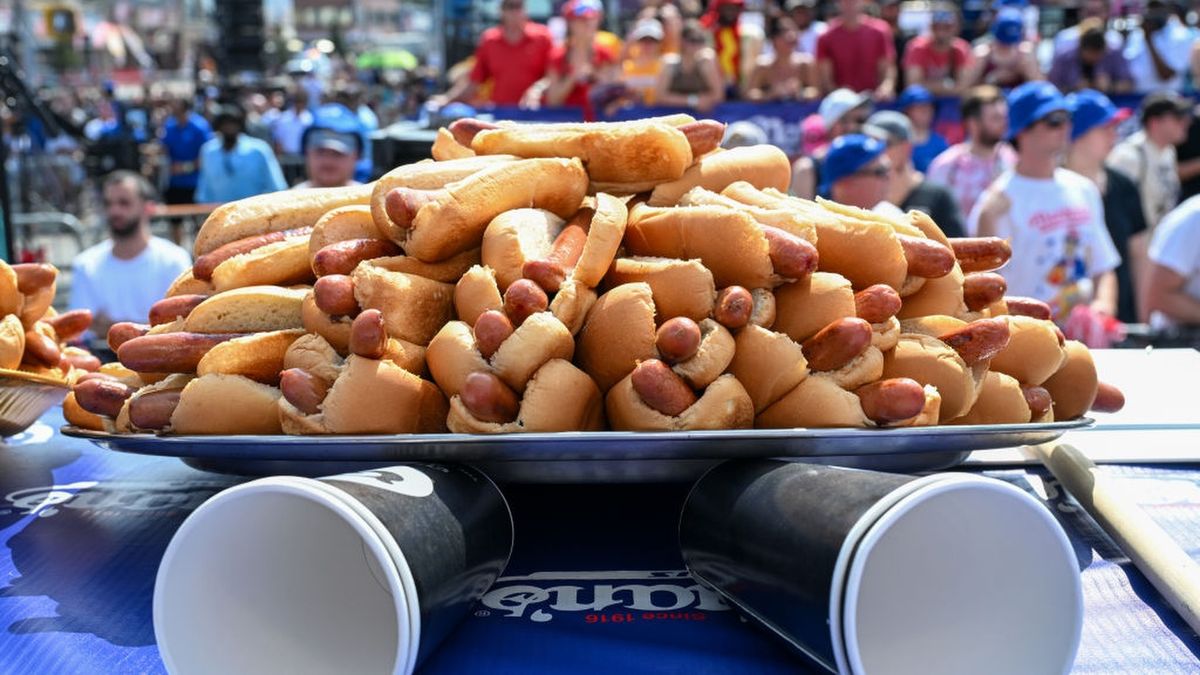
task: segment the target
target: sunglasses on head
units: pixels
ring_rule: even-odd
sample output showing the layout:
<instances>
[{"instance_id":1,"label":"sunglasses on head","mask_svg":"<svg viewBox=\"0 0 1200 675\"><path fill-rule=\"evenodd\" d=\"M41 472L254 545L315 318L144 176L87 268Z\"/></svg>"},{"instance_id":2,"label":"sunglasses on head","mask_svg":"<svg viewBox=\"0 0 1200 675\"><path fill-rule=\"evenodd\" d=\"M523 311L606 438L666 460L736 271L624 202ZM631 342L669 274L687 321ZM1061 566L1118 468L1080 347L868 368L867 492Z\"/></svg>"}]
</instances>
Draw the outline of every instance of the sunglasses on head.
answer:
<instances>
[{"instance_id":1,"label":"sunglasses on head","mask_svg":"<svg viewBox=\"0 0 1200 675\"><path fill-rule=\"evenodd\" d=\"M1060 128L1070 123L1071 119L1069 114L1065 112L1054 112L1039 120L1039 123L1043 124L1051 128Z\"/></svg>"}]
</instances>

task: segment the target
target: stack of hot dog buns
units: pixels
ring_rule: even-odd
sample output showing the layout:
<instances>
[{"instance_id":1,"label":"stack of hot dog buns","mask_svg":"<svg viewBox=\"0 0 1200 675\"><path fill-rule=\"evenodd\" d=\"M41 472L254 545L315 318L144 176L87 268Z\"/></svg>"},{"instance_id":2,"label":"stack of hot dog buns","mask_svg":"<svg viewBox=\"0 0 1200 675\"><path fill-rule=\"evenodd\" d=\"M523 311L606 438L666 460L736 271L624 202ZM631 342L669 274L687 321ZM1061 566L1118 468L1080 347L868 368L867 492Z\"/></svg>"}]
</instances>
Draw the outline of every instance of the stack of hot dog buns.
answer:
<instances>
[{"instance_id":1,"label":"stack of hot dog buns","mask_svg":"<svg viewBox=\"0 0 1200 675\"><path fill-rule=\"evenodd\" d=\"M773 145L721 150L722 123L679 115L618 124L516 124L461 120L439 132L431 160L397 168L367 187L277 193L226 205L212 214L196 238L196 264L152 311L146 324L117 324L108 337L122 363L75 386L79 405L111 431L192 434L275 433L304 434L557 432L611 429L644 431L770 427L864 427L1045 422L1120 407L1119 392L1100 383L1086 347L1064 340L1038 301L1008 297L998 270L1011 256L1007 242L997 239L948 239L925 214L890 218L825 201L789 197L789 159Z\"/></svg>"}]
</instances>

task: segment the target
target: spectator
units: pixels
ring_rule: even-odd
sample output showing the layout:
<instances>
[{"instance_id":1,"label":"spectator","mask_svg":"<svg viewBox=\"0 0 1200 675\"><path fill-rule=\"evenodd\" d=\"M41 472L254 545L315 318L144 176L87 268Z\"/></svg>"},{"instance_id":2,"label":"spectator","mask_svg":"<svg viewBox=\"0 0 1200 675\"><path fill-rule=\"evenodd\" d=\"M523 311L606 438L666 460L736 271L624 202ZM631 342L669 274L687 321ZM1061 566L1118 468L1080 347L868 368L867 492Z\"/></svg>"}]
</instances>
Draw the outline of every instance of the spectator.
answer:
<instances>
[{"instance_id":1,"label":"spectator","mask_svg":"<svg viewBox=\"0 0 1200 675\"><path fill-rule=\"evenodd\" d=\"M763 47L761 31L743 21L744 0L711 0L708 11L701 19L701 25L711 32L719 71L724 85L726 98L735 98L747 81Z\"/></svg>"},{"instance_id":2,"label":"spectator","mask_svg":"<svg viewBox=\"0 0 1200 675\"><path fill-rule=\"evenodd\" d=\"M829 28L826 23L816 19L817 0L787 0L784 7L795 24L798 31L797 51L815 58L818 38Z\"/></svg>"},{"instance_id":3,"label":"spectator","mask_svg":"<svg viewBox=\"0 0 1200 675\"><path fill-rule=\"evenodd\" d=\"M728 124L721 145L725 149L767 144L769 139L765 131L758 125L750 121L743 120Z\"/></svg>"},{"instance_id":4,"label":"spectator","mask_svg":"<svg viewBox=\"0 0 1200 675\"><path fill-rule=\"evenodd\" d=\"M951 3L942 3L935 6L932 12L930 34L913 38L904 52L904 70L908 86L921 85L934 94L941 96L959 96L966 87L966 81L973 58L970 45L959 36L959 19L957 9Z\"/></svg>"},{"instance_id":5,"label":"spectator","mask_svg":"<svg viewBox=\"0 0 1200 675\"><path fill-rule=\"evenodd\" d=\"M280 166L270 148L265 142L243 134L244 122L242 110L232 104L221 109L216 116L215 125L218 135L204 144L200 156L200 172L196 195L197 201L205 203L223 203L256 195L286 189L287 185L284 180Z\"/></svg>"},{"instance_id":6,"label":"spectator","mask_svg":"<svg viewBox=\"0 0 1200 675\"><path fill-rule=\"evenodd\" d=\"M1109 164L1132 179L1140 191L1147 226L1152 230L1162 218L1178 204L1180 188L1175 145L1186 140L1191 112L1191 104L1177 93L1164 91L1149 95L1143 99L1140 116L1142 129L1118 144L1108 159Z\"/></svg>"},{"instance_id":7,"label":"spectator","mask_svg":"<svg viewBox=\"0 0 1200 675\"><path fill-rule=\"evenodd\" d=\"M828 30L817 39L817 63L820 86L823 92L829 92L837 88L845 88L855 91L873 92L877 99L888 100L895 96L896 58L891 31L886 22L867 16L863 11L863 0L838 0L839 17L831 21Z\"/></svg>"},{"instance_id":8,"label":"spectator","mask_svg":"<svg viewBox=\"0 0 1200 675\"><path fill-rule=\"evenodd\" d=\"M549 30L544 26L528 20L524 0L500 0L500 24L484 31L475 52L474 65L468 78L459 80L444 94L430 99L438 108L454 101L473 102L478 89L485 84L490 84L490 93L486 101L495 105L516 105L521 102L529 89L546 75L553 43Z\"/></svg>"},{"instance_id":9,"label":"spectator","mask_svg":"<svg viewBox=\"0 0 1200 675\"><path fill-rule=\"evenodd\" d=\"M818 114L826 132L826 143L831 142L844 135L859 132L864 124L871 111L871 100L869 96L846 89L839 89L830 93L822 100L818 109ZM822 177L822 161L829 146L824 145L808 156L799 157L793 164L793 177L790 190L794 195L809 199L814 197Z\"/></svg>"},{"instance_id":10,"label":"spectator","mask_svg":"<svg viewBox=\"0 0 1200 675\"><path fill-rule=\"evenodd\" d=\"M1065 97L1049 82L1030 82L1015 89L1009 94L1010 125L1009 138L1014 139L1018 156L1015 168L1002 174L980 198L969 217L967 231L973 236L996 236L1009 239L1012 249L1011 261L999 271L1006 278L1008 295L1033 297L1050 305L1057 321L1064 322L1076 306L1094 316L1115 316L1117 304L1117 283L1114 271L1121 260L1106 229L1100 193L1090 180L1057 165L1060 157L1067 149L1071 120Z\"/></svg>"},{"instance_id":11,"label":"spectator","mask_svg":"<svg viewBox=\"0 0 1200 675\"><path fill-rule=\"evenodd\" d=\"M724 87L713 51L707 47L707 35L698 22L692 20L685 22L682 35L681 52L677 55L665 55L657 86L656 99L660 105L673 106L682 106L706 112L725 100Z\"/></svg>"},{"instance_id":12,"label":"spectator","mask_svg":"<svg viewBox=\"0 0 1200 675\"><path fill-rule=\"evenodd\" d=\"M304 130L312 124L313 118L309 105L309 94L304 88L296 88L292 97L292 105L277 117L272 128L272 135L276 152L285 157L298 157L302 152L301 141Z\"/></svg>"},{"instance_id":13,"label":"spectator","mask_svg":"<svg viewBox=\"0 0 1200 675\"><path fill-rule=\"evenodd\" d=\"M879 111L868 118L865 128L868 133L884 141L887 147L886 152L892 169L887 200L905 213L913 209L928 214L948 237L964 237L963 217L954 197L945 186L927 181L924 175L913 166L913 125L905 115L894 111Z\"/></svg>"},{"instance_id":14,"label":"spectator","mask_svg":"<svg viewBox=\"0 0 1200 675\"><path fill-rule=\"evenodd\" d=\"M1120 32L1109 27L1109 21L1111 14L1110 0L1082 0L1079 5L1079 13L1077 23L1062 29L1053 38L1053 51L1055 55L1064 51L1075 48L1079 43L1082 31L1087 23L1093 20L1098 21L1104 33L1107 48L1120 51L1124 43L1124 39Z\"/></svg>"},{"instance_id":15,"label":"spectator","mask_svg":"<svg viewBox=\"0 0 1200 675\"><path fill-rule=\"evenodd\" d=\"M1016 154L1004 140L1008 125L1007 103L999 89L989 84L971 88L962 102L960 110L966 138L963 142L950 147L931 162L927 174L929 180L947 186L955 196L963 214L970 214L977 199L996 178L1016 164Z\"/></svg>"},{"instance_id":16,"label":"spectator","mask_svg":"<svg viewBox=\"0 0 1200 675\"><path fill-rule=\"evenodd\" d=\"M1200 124L1189 124L1187 139L1176 147L1178 172L1181 183L1180 201L1185 200L1200 193ZM1200 47L1199 40L1196 47ZM1197 112L1193 109L1193 116Z\"/></svg>"},{"instance_id":17,"label":"spectator","mask_svg":"<svg viewBox=\"0 0 1200 675\"><path fill-rule=\"evenodd\" d=\"M344 106L335 103L322 106L314 117L314 124L304 133L303 142L307 180L294 186L298 188L310 188L342 187L359 184L356 178L356 166L363 149L362 123L360 118Z\"/></svg>"},{"instance_id":18,"label":"spectator","mask_svg":"<svg viewBox=\"0 0 1200 675\"><path fill-rule=\"evenodd\" d=\"M1116 126L1130 114L1129 109L1117 109L1107 97L1095 90L1084 90L1067 97L1072 113L1071 143L1064 166L1092 180L1102 194L1106 226L1122 262L1116 269L1118 288L1118 305L1117 316L1122 322L1133 323L1138 321L1136 283L1145 264L1147 240L1146 223L1136 185L1124 174L1104 165L1116 141Z\"/></svg>"},{"instance_id":19,"label":"spectator","mask_svg":"<svg viewBox=\"0 0 1200 675\"><path fill-rule=\"evenodd\" d=\"M622 65L622 76L627 95L633 98L637 105L655 105L658 76L662 69L662 46L665 34L663 26L659 20L652 18L644 18L638 20L629 34L627 43L630 47Z\"/></svg>"},{"instance_id":20,"label":"spectator","mask_svg":"<svg viewBox=\"0 0 1200 675\"><path fill-rule=\"evenodd\" d=\"M116 171L102 180L103 205L109 238L81 252L73 262L70 309L90 309L93 313L92 334L103 339L112 324L121 321L146 322L151 305L164 296L174 279L191 267L191 258L185 250L167 240L151 235L149 223L154 204L154 190L142 175L130 171Z\"/></svg>"},{"instance_id":21,"label":"spectator","mask_svg":"<svg viewBox=\"0 0 1200 675\"><path fill-rule=\"evenodd\" d=\"M663 36L660 47L660 54L676 54L680 52L683 20L679 7L669 2L654 3L646 2L638 14L638 20L635 25L645 19L652 19L659 22L663 32Z\"/></svg>"},{"instance_id":22,"label":"spectator","mask_svg":"<svg viewBox=\"0 0 1200 675\"><path fill-rule=\"evenodd\" d=\"M1021 12L1011 9L1003 9L998 14L991 27L992 39L979 44L975 49L974 60L966 80L974 84L989 84L1008 89L1030 81L1042 79L1032 45L1024 36L1024 25Z\"/></svg>"},{"instance_id":23,"label":"spectator","mask_svg":"<svg viewBox=\"0 0 1200 675\"><path fill-rule=\"evenodd\" d=\"M269 100L262 94L258 92L253 92L245 97L244 112L244 133L270 144L272 140L271 130L264 118L264 114L269 110Z\"/></svg>"},{"instance_id":24,"label":"spectator","mask_svg":"<svg viewBox=\"0 0 1200 675\"><path fill-rule=\"evenodd\" d=\"M167 204L189 204L195 202L195 192L199 175L199 166L200 149L212 136L212 130L207 120L192 111L189 98L179 98L171 102L172 115L165 119L161 141L167 155L169 176L164 197Z\"/></svg>"},{"instance_id":25,"label":"spectator","mask_svg":"<svg viewBox=\"0 0 1200 675\"><path fill-rule=\"evenodd\" d=\"M1108 47L1103 25L1098 19L1088 19L1080 27L1080 36L1072 45L1055 54L1047 79L1064 91L1075 91L1081 89L1094 89L1102 92L1123 93L1133 90L1133 83L1128 64L1121 50Z\"/></svg>"},{"instance_id":26,"label":"spectator","mask_svg":"<svg viewBox=\"0 0 1200 675\"><path fill-rule=\"evenodd\" d=\"M594 85L610 85L619 81L620 69L618 52L595 40L602 15L602 7L598 0L571 0L563 7L562 12L567 21L567 37L564 44L555 46L551 51L548 78L546 82L544 98L546 104L553 107L566 106L582 108L585 120L590 121L596 118L590 94Z\"/></svg>"},{"instance_id":27,"label":"spectator","mask_svg":"<svg viewBox=\"0 0 1200 675\"><path fill-rule=\"evenodd\" d=\"M1193 37L1193 33L1172 14L1169 4L1163 0L1148 0L1140 29L1130 33L1126 40L1124 51L1134 82L1134 90L1139 93L1148 93L1165 89L1179 91L1183 88L1184 76L1188 66Z\"/></svg>"},{"instance_id":28,"label":"spectator","mask_svg":"<svg viewBox=\"0 0 1200 675\"><path fill-rule=\"evenodd\" d=\"M837 202L870 210L885 202L890 189L891 164L886 152L886 145L879 139L861 134L848 134L834 140L825 159L820 193Z\"/></svg>"},{"instance_id":29,"label":"spectator","mask_svg":"<svg viewBox=\"0 0 1200 675\"><path fill-rule=\"evenodd\" d=\"M898 101L898 108L911 122L913 128L911 142L913 146L912 157L916 170L922 172L926 171L932 160L948 148L949 144L945 138L932 129L935 113L935 100L931 92L921 85L910 85L902 93Z\"/></svg>"},{"instance_id":30,"label":"spectator","mask_svg":"<svg viewBox=\"0 0 1200 675\"><path fill-rule=\"evenodd\" d=\"M903 67L899 62L906 52L907 46L912 37L908 31L903 30L899 24L902 0L876 0L880 20L887 24L892 35L893 51L897 60L897 65L894 91L902 91L908 84Z\"/></svg>"},{"instance_id":31,"label":"spectator","mask_svg":"<svg viewBox=\"0 0 1200 675\"><path fill-rule=\"evenodd\" d=\"M1167 215L1153 234L1149 249L1149 266L1146 292L1143 297L1145 310L1149 312L1151 326L1160 329L1187 327L1194 329L1200 325L1200 196L1190 198Z\"/></svg>"},{"instance_id":32,"label":"spectator","mask_svg":"<svg viewBox=\"0 0 1200 675\"><path fill-rule=\"evenodd\" d=\"M818 94L814 63L811 57L796 50L798 33L793 20L787 16L769 17L767 24L767 35L773 48L770 56L761 56L750 78L745 98L754 101L773 101L815 98Z\"/></svg>"}]
</instances>

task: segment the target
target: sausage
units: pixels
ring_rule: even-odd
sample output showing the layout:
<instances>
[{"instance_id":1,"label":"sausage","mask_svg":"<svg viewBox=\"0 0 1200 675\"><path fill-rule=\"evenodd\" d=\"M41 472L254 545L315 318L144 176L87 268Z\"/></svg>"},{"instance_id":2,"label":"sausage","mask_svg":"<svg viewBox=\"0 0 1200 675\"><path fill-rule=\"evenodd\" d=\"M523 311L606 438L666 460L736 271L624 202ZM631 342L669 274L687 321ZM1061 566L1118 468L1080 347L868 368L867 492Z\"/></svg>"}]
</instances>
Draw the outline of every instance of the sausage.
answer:
<instances>
[{"instance_id":1,"label":"sausage","mask_svg":"<svg viewBox=\"0 0 1200 675\"><path fill-rule=\"evenodd\" d=\"M132 339L146 335L150 327L146 324L141 324L130 322L119 322L112 325L109 330L107 336L107 341L110 349L115 353L126 342Z\"/></svg>"},{"instance_id":2,"label":"sausage","mask_svg":"<svg viewBox=\"0 0 1200 675\"><path fill-rule=\"evenodd\" d=\"M545 291L536 283L527 279L519 279L510 285L504 294L504 311L514 326L519 326L532 314L544 311L549 307L549 300Z\"/></svg>"},{"instance_id":3,"label":"sausage","mask_svg":"<svg viewBox=\"0 0 1200 675\"><path fill-rule=\"evenodd\" d=\"M312 260L312 268L317 277L335 274L345 275L353 271L361 261L377 258L398 255L401 251L396 244L388 240L373 238L343 240L330 244L317 251Z\"/></svg>"},{"instance_id":4,"label":"sausage","mask_svg":"<svg viewBox=\"0 0 1200 675\"><path fill-rule=\"evenodd\" d=\"M1004 299L1009 314L1014 315L1021 315L1043 320L1051 320L1053 315L1051 308L1046 303L1032 298L1012 296L1005 296Z\"/></svg>"},{"instance_id":5,"label":"sausage","mask_svg":"<svg viewBox=\"0 0 1200 675\"><path fill-rule=\"evenodd\" d=\"M870 324L863 319L845 317L832 322L802 343L802 349L810 369L816 371L832 371L844 367L860 355L870 346L873 332Z\"/></svg>"},{"instance_id":6,"label":"sausage","mask_svg":"<svg viewBox=\"0 0 1200 675\"><path fill-rule=\"evenodd\" d=\"M692 319L685 317L677 317L664 322L659 328L656 334L656 346L662 359L668 363L672 364L687 360L697 353L702 339L702 333L698 324Z\"/></svg>"},{"instance_id":7,"label":"sausage","mask_svg":"<svg viewBox=\"0 0 1200 675\"><path fill-rule=\"evenodd\" d=\"M513 325L509 318L502 312L498 310L488 310L479 315L473 328L473 332L477 348L481 355L486 359L490 359L502 344L514 331Z\"/></svg>"},{"instance_id":8,"label":"sausage","mask_svg":"<svg viewBox=\"0 0 1200 675\"><path fill-rule=\"evenodd\" d=\"M1102 381L1098 383L1097 393L1090 410L1100 412L1113 413L1117 412L1123 408L1125 403L1125 398L1123 392L1115 386Z\"/></svg>"},{"instance_id":9,"label":"sausage","mask_svg":"<svg viewBox=\"0 0 1200 675\"><path fill-rule=\"evenodd\" d=\"M639 363L631 373L631 382L634 390L647 406L665 415L672 417L680 415L696 402L697 398L694 392L680 376L673 372L667 364L657 359L650 359Z\"/></svg>"},{"instance_id":10,"label":"sausage","mask_svg":"<svg viewBox=\"0 0 1200 675\"><path fill-rule=\"evenodd\" d=\"M118 381L117 378L109 374L100 372L87 372L80 375L76 380L76 385L83 382L95 379L99 379L113 381Z\"/></svg>"},{"instance_id":11,"label":"sausage","mask_svg":"<svg viewBox=\"0 0 1200 675\"><path fill-rule=\"evenodd\" d=\"M320 405L327 395L330 384L323 379L315 376L307 371L300 368L292 368L280 372L280 388L285 399L304 414L317 414L320 410Z\"/></svg>"},{"instance_id":12,"label":"sausage","mask_svg":"<svg viewBox=\"0 0 1200 675\"><path fill-rule=\"evenodd\" d=\"M178 318L186 318L201 303L210 296L203 294L185 294L164 298L155 302L149 310L149 322L151 326L169 323Z\"/></svg>"},{"instance_id":13,"label":"sausage","mask_svg":"<svg viewBox=\"0 0 1200 675\"><path fill-rule=\"evenodd\" d=\"M769 247L769 254L774 272L784 278L796 280L807 278L817 269L818 255L816 247L811 243L784 230L769 226L761 226L761 230L767 239Z\"/></svg>"},{"instance_id":14,"label":"sausage","mask_svg":"<svg viewBox=\"0 0 1200 675\"><path fill-rule=\"evenodd\" d=\"M902 305L902 299L896 290L885 284L876 284L857 292L854 296L857 316L871 324L876 324L884 322L897 314Z\"/></svg>"},{"instance_id":15,"label":"sausage","mask_svg":"<svg viewBox=\"0 0 1200 675\"><path fill-rule=\"evenodd\" d=\"M1040 386L1030 385L1021 385L1021 389L1026 402L1030 408L1032 419L1038 419L1045 415L1050 409L1052 405L1052 401L1050 393L1044 388Z\"/></svg>"},{"instance_id":16,"label":"sausage","mask_svg":"<svg viewBox=\"0 0 1200 675\"><path fill-rule=\"evenodd\" d=\"M60 362L62 355L59 345L50 337L34 329L28 329L25 334L25 348L24 357L27 362L46 367L56 367Z\"/></svg>"},{"instance_id":17,"label":"sausage","mask_svg":"<svg viewBox=\"0 0 1200 675\"><path fill-rule=\"evenodd\" d=\"M577 224L568 224L557 235L546 258L539 260L527 260L522 267L522 276L535 282L548 293L557 292L569 272L574 269L582 254L587 238L587 230Z\"/></svg>"},{"instance_id":18,"label":"sausage","mask_svg":"<svg viewBox=\"0 0 1200 675\"><path fill-rule=\"evenodd\" d=\"M726 124L713 120L700 120L679 126L677 129L685 135L691 148L693 159L698 158L718 148L723 140Z\"/></svg>"},{"instance_id":19,"label":"sausage","mask_svg":"<svg viewBox=\"0 0 1200 675\"><path fill-rule=\"evenodd\" d=\"M80 370L92 372L98 371L102 364L99 358L89 352L71 352L63 351L59 361L58 366L64 373L69 371L73 367Z\"/></svg>"},{"instance_id":20,"label":"sausage","mask_svg":"<svg viewBox=\"0 0 1200 675\"><path fill-rule=\"evenodd\" d=\"M953 238L949 240L955 256L961 268L964 273L993 271L1005 265L1011 257L1011 246L1007 240L996 237L977 237L973 238Z\"/></svg>"},{"instance_id":21,"label":"sausage","mask_svg":"<svg viewBox=\"0 0 1200 675\"><path fill-rule=\"evenodd\" d=\"M51 265L42 263L24 263L11 266L17 277L18 290L23 294L29 295L48 287L55 282L57 275L57 269Z\"/></svg>"},{"instance_id":22,"label":"sausage","mask_svg":"<svg viewBox=\"0 0 1200 675\"><path fill-rule=\"evenodd\" d=\"M753 297L750 291L740 286L730 286L723 289L718 293L713 310L713 318L719 323L732 331L743 327L748 324L753 313L754 306Z\"/></svg>"},{"instance_id":23,"label":"sausage","mask_svg":"<svg viewBox=\"0 0 1200 675\"><path fill-rule=\"evenodd\" d=\"M218 265L235 256L251 252L266 245L287 239L311 234L314 228L311 226L255 235L231 242L198 257L193 264L192 273L194 278L204 281L211 281L213 272Z\"/></svg>"},{"instance_id":24,"label":"sausage","mask_svg":"<svg viewBox=\"0 0 1200 675\"><path fill-rule=\"evenodd\" d=\"M911 378L892 378L871 383L858 388L855 393L859 398L863 410L866 417L880 425L910 419L921 413L925 405L925 395L923 386Z\"/></svg>"},{"instance_id":25,"label":"sausage","mask_svg":"<svg viewBox=\"0 0 1200 675\"><path fill-rule=\"evenodd\" d=\"M468 148L472 146L473 138L481 131L501 128L496 124L472 118L461 118L453 122L449 125L448 129L458 143Z\"/></svg>"},{"instance_id":26,"label":"sausage","mask_svg":"<svg viewBox=\"0 0 1200 675\"><path fill-rule=\"evenodd\" d=\"M421 207L448 192L444 189L436 190L423 190L401 187L397 187L388 192L385 197L385 211L389 219L396 225L402 228L407 228L412 222Z\"/></svg>"},{"instance_id":27,"label":"sausage","mask_svg":"<svg viewBox=\"0 0 1200 675\"><path fill-rule=\"evenodd\" d=\"M942 335L938 337L956 351L969 367L992 358L1007 346L1010 338L1010 330L1006 321L1000 318L979 319L957 330Z\"/></svg>"},{"instance_id":28,"label":"sausage","mask_svg":"<svg viewBox=\"0 0 1200 675\"><path fill-rule=\"evenodd\" d=\"M133 389L123 383L111 378L95 378L78 381L73 389L77 403L86 411L111 418L117 418L124 403L133 394Z\"/></svg>"},{"instance_id":29,"label":"sausage","mask_svg":"<svg viewBox=\"0 0 1200 675\"><path fill-rule=\"evenodd\" d=\"M247 334L241 333L207 334L187 332L174 332L152 335L144 335L124 342L117 350L118 359L129 369L141 372L164 373L194 373L200 360L213 346Z\"/></svg>"},{"instance_id":30,"label":"sausage","mask_svg":"<svg viewBox=\"0 0 1200 675\"><path fill-rule=\"evenodd\" d=\"M143 429L162 430L168 426L172 415L179 402L182 389L164 389L145 393L131 399L129 403L129 420L135 426Z\"/></svg>"},{"instance_id":31,"label":"sausage","mask_svg":"<svg viewBox=\"0 0 1200 675\"><path fill-rule=\"evenodd\" d=\"M360 309L354 294L354 283L351 277L339 274L319 277L313 285L314 302L321 311L333 317L356 315Z\"/></svg>"},{"instance_id":32,"label":"sausage","mask_svg":"<svg viewBox=\"0 0 1200 675\"><path fill-rule=\"evenodd\" d=\"M474 372L467 376L460 393L461 400L474 417L482 421L501 424L511 422L517 418L519 403L515 392L494 374L483 372Z\"/></svg>"},{"instance_id":33,"label":"sausage","mask_svg":"<svg viewBox=\"0 0 1200 675\"><path fill-rule=\"evenodd\" d=\"M994 303L1002 298L1007 289L1007 283L1001 275L991 272L977 272L965 276L963 291L964 300L968 308L972 311L979 311Z\"/></svg>"},{"instance_id":34,"label":"sausage","mask_svg":"<svg viewBox=\"0 0 1200 675\"><path fill-rule=\"evenodd\" d=\"M79 336L89 328L93 319L91 310L85 309L78 309L68 311L45 320L54 330L60 341L69 341Z\"/></svg>"},{"instance_id":35,"label":"sausage","mask_svg":"<svg viewBox=\"0 0 1200 675\"><path fill-rule=\"evenodd\" d=\"M376 309L368 309L359 314L352 323L349 335L349 351L358 356L370 359L381 359L386 352L387 336L382 312Z\"/></svg>"},{"instance_id":36,"label":"sausage","mask_svg":"<svg viewBox=\"0 0 1200 675\"><path fill-rule=\"evenodd\" d=\"M903 249L907 263L908 274L918 277L930 279L943 277L953 269L955 259L953 251L936 241L928 238L897 234L897 238Z\"/></svg>"},{"instance_id":37,"label":"sausage","mask_svg":"<svg viewBox=\"0 0 1200 675\"><path fill-rule=\"evenodd\" d=\"M749 322L751 324L766 328L770 328L773 324L776 318L776 300L773 292L768 289L754 289L751 293L753 301L753 307Z\"/></svg>"}]
</instances>

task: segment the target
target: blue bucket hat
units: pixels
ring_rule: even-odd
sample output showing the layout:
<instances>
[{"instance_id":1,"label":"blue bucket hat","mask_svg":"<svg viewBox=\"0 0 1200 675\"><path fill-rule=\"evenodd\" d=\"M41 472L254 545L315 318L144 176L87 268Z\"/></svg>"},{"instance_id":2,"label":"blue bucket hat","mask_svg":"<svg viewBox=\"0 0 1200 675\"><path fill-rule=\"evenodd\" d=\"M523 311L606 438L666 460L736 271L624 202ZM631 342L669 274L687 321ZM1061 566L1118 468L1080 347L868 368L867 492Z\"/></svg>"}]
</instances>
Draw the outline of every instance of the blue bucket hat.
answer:
<instances>
[{"instance_id":1,"label":"blue bucket hat","mask_svg":"<svg viewBox=\"0 0 1200 675\"><path fill-rule=\"evenodd\" d=\"M820 188L821 194L829 194L833 183L855 173L884 153L887 144L876 138L861 134L849 134L837 138L832 143L821 167L822 182Z\"/></svg>"},{"instance_id":2,"label":"blue bucket hat","mask_svg":"<svg viewBox=\"0 0 1200 675\"><path fill-rule=\"evenodd\" d=\"M998 13L991 27L991 33L998 42L1002 44L1011 45L1019 43L1024 35L1024 26L1020 11L1009 8L1005 8Z\"/></svg>"},{"instance_id":3,"label":"blue bucket hat","mask_svg":"<svg viewBox=\"0 0 1200 675\"><path fill-rule=\"evenodd\" d=\"M936 100L930 90L921 85L910 85L903 90L897 101L897 109L904 110L913 105L922 104L932 104Z\"/></svg>"},{"instance_id":4,"label":"blue bucket hat","mask_svg":"<svg viewBox=\"0 0 1200 675\"><path fill-rule=\"evenodd\" d=\"M1033 81L1021 85L1013 89L1007 97L1009 112L1009 128L1007 136L1009 140L1041 119L1056 111L1069 111L1067 100L1055 86L1045 81Z\"/></svg>"},{"instance_id":5,"label":"blue bucket hat","mask_svg":"<svg viewBox=\"0 0 1200 675\"><path fill-rule=\"evenodd\" d=\"M1131 116L1132 112L1129 108L1117 108L1107 96L1095 90L1085 89L1067 96L1067 101L1072 117L1072 125L1071 140L1075 141L1092 129L1114 122L1123 121Z\"/></svg>"}]
</instances>

